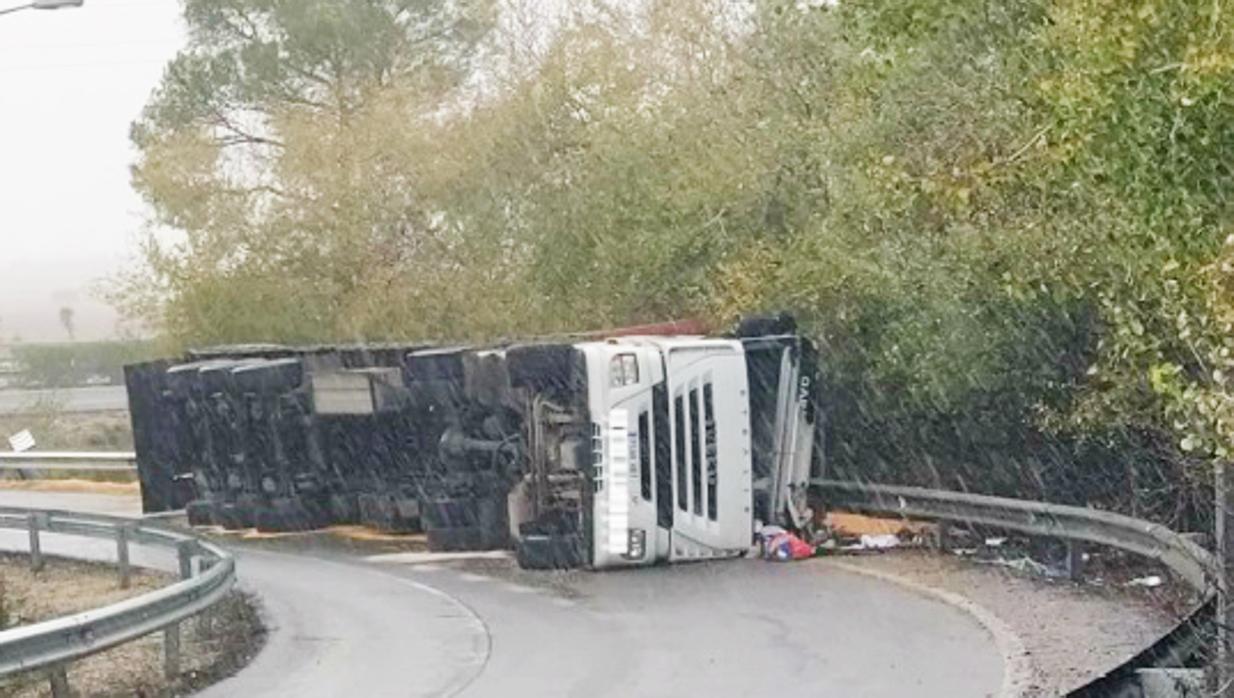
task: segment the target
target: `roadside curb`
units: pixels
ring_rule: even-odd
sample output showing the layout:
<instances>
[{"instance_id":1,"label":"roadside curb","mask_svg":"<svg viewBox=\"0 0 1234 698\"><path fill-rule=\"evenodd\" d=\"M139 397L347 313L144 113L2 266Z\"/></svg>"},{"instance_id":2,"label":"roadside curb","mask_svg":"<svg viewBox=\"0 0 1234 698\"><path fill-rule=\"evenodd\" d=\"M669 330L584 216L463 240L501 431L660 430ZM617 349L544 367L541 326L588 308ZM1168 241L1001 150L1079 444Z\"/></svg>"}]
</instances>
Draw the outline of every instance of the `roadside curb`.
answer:
<instances>
[{"instance_id":1,"label":"roadside curb","mask_svg":"<svg viewBox=\"0 0 1234 698\"><path fill-rule=\"evenodd\" d=\"M991 611L960 595L920 583L901 576L877 570L866 569L853 564L832 559L827 561L833 566L846 572L862 575L897 585L919 595L933 599L954 607L975 618L991 635L1004 664L1003 678L998 694L999 698L1024 698L1032 683L1033 672L1026 649L1018 635L1000 618Z\"/></svg>"}]
</instances>

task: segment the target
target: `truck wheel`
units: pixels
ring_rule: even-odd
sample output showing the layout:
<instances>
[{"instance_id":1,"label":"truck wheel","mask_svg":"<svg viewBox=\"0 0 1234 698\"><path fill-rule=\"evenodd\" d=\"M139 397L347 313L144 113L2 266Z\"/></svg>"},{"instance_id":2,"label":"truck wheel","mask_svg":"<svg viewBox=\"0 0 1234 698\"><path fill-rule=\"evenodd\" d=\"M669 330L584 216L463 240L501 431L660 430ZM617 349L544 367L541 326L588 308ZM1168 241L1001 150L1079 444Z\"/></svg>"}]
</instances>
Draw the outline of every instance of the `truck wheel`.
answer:
<instances>
[{"instance_id":1,"label":"truck wheel","mask_svg":"<svg viewBox=\"0 0 1234 698\"><path fill-rule=\"evenodd\" d=\"M280 513L276 510L274 504L258 506L254 513L254 521L256 529L261 532L282 532L287 530L284 526Z\"/></svg>"},{"instance_id":2,"label":"truck wheel","mask_svg":"<svg viewBox=\"0 0 1234 698\"><path fill-rule=\"evenodd\" d=\"M334 520L328 499L320 495L301 494L298 498L305 515L305 522L309 530L317 530L333 525Z\"/></svg>"},{"instance_id":3,"label":"truck wheel","mask_svg":"<svg viewBox=\"0 0 1234 698\"><path fill-rule=\"evenodd\" d=\"M500 549L509 547L509 531L507 505L506 498L492 496L476 500L476 510L479 527L483 535L482 543L485 549Z\"/></svg>"},{"instance_id":4,"label":"truck wheel","mask_svg":"<svg viewBox=\"0 0 1234 698\"><path fill-rule=\"evenodd\" d=\"M394 533L413 533L422 531L420 502L415 498L399 497L395 496L389 499L390 511L390 516L383 531Z\"/></svg>"},{"instance_id":5,"label":"truck wheel","mask_svg":"<svg viewBox=\"0 0 1234 698\"><path fill-rule=\"evenodd\" d=\"M300 497L280 497L272 501L269 505L260 507L256 523L258 530L265 532L299 532L313 530L320 527L320 523L314 515L310 507Z\"/></svg>"},{"instance_id":6,"label":"truck wheel","mask_svg":"<svg viewBox=\"0 0 1234 698\"><path fill-rule=\"evenodd\" d=\"M215 524L215 522L212 504L209 501L200 499L189 502L185 507L185 511L188 522L190 526L210 526Z\"/></svg>"},{"instance_id":7,"label":"truck wheel","mask_svg":"<svg viewBox=\"0 0 1234 698\"><path fill-rule=\"evenodd\" d=\"M326 505L328 509L328 514L331 524L342 524L346 525L359 523L361 519L358 501L356 495L344 494L333 494L328 497Z\"/></svg>"},{"instance_id":8,"label":"truck wheel","mask_svg":"<svg viewBox=\"0 0 1234 698\"><path fill-rule=\"evenodd\" d=\"M252 512L246 512L242 506L234 502L224 502L214 507L215 519L219 525L228 530L240 530L252 527Z\"/></svg>"},{"instance_id":9,"label":"truck wheel","mask_svg":"<svg viewBox=\"0 0 1234 698\"><path fill-rule=\"evenodd\" d=\"M384 527L392 512L392 508L383 496L365 493L358 496L359 524L381 530Z\"/></svg>"},{"instance_id":10,"label":"truck wheel","mask_svg":"<svg viewBox=\"0 0 1234 698\"><path fill-rule=\"evenodd\" d=\"M574 569L584 566L584 561L582 540L580 536L567 534L533 534L522 537L518 542L516 556L519 566L525 569L546 569L553 570Z\"/></svg>"}]
</instances>

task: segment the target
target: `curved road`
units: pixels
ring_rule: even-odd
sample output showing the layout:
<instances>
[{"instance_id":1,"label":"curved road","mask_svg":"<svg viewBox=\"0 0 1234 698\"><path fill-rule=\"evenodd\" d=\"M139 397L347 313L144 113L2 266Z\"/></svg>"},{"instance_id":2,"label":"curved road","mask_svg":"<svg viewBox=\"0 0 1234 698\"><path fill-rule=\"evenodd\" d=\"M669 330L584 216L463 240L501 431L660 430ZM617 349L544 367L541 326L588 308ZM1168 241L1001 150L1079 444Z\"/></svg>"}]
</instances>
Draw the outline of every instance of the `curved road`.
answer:
<instances>
[{"instance_id":1,"label":"curved road","mask_svg":"<svg viewBox=\"0 0 1234 698\"><path fill-rule=\"evenodd\" d=\"M368 560L336 553L293 555L241 547L236 556L243 586L261 596L272 632L265 650L242 672L202 693L206 696L449 696L517 698L524 696L757 696L770 695L953 698L996 696L1002 679L1002 662L987 632L966 613L886 583L838 570L823 560L783 565L744 561L594 574L549 575L512 572L496 561L481 567L406 563L424 556L386 556ZM0 504L115 511L136 508L136 500L103 496L0 492Z\"/></svg>"}]
</instances>

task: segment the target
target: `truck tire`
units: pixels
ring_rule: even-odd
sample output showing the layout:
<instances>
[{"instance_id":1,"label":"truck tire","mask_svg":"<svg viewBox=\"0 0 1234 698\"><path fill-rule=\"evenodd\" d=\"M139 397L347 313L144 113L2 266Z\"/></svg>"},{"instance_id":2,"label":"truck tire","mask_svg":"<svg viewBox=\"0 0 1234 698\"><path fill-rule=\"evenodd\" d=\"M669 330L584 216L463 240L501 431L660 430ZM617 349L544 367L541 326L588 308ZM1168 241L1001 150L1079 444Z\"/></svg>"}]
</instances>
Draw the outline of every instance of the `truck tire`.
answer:
<instances>
[{"instance_id":1,"label":"truck tire","mask_svg":"<svg viewBox=\"0 0 1234 698\"><path fill-rule=\"evenodd\" d=\"M283 532L287 530L280 514L272 503L258 506L254 513L254 526L258 531L270 533L275 532Z\"/></svg>"},{"instance_id":2,"label":"truck tire","mask_svg":"<svg viewBox=\"0 0 1234 698\"><path fill-rule=\"evenodd\" d=\"M208 526L215 525L214 509L210 501L199 499L189 502L185 507L185 511L188 522L190 526Z\"/></svg>"},{"instance_id":3,"label":"truck tire","mask_svg":"<svg viewBox=\"0 0 1234 698\"><path fill-rule=\"evenodd\" d=\"M269 503L256 507L254 518L255 527L258 531L272 533L287 532L303 530L303 515L293 501L286 498L278 498Z\"/></svg>"},{"instance_id":4,"label":"truck tire","mask_svg":"<svg viewBox=\"0 0 1234 698\"><path fill-rule=\"evenodd\" d=\"M359 496L360 520L362 524L387 533L413 533L421 530L420 510L418 499L398 498L388 495L369 495Z\"/></svg>"},{"instance_id":5,"label":"truck tire","mask_svg":"<svg viewBox=\"0 0 1234 698\"><path fill-rule=\"evenodd\" d=\"M516 558L520 567L527 569L560 570L581 568L584 564L583 543L581 536L573 534L532 534L521 537L516 548Z\"/></svg>"},{"instance_id":6,"label":"truck tire","mask_svg":"<svg viewBox=\"0 0 1234 698\"><path fill-rule=\"evenodd\" d=\"M476 497L456 497L454 498L439 498L421 503L421 516L425 530L474 527L478 526L479 517Z\"/></svg>"},{"instance_id":7,"label":"truck tire","mask_svg":"<svg viewBox=\"0 0 1234 698\"><path fill-rule=\"evenodd\" d=\"M476 510L478 526L482 532L482 544L485 549L501 549L509 547L509 532L507 503L505 497L490 496L476 499Z\"/></svg>"},{"instance_id":8,"label":"truck tire","mask_svg":"<svg viewBox=\"0 0 1234 698\"><path fill-rule=\"evenodd\" d=\"M366 493L358 495L358 517L361 525L381 530L388 526L387 522L393 515L393 506L384 496Z\"/></svg>"},{"instance_id":9,"label":"truck tire","mask_svg":"<svg viewBox=\"0 0 1234 698\"><path fill-rule=\"evenodd\" d=\"M328 496L327 505L330 524L350 525L359 523L361 519L357 496L348 494L333 494Z\"/></svg>"},{"instance_id":10,"label":"truck tire","mask_svg":"<svg viewBox=\"0 0 1234 698\"><path fill-rule=\"evenodd\" d=\"M255 522L254 512L243 504L236 502L224 502L213 507L215 519L217 524L228 530L239 530L252 528Z\"/></svg>"}]
</instances>

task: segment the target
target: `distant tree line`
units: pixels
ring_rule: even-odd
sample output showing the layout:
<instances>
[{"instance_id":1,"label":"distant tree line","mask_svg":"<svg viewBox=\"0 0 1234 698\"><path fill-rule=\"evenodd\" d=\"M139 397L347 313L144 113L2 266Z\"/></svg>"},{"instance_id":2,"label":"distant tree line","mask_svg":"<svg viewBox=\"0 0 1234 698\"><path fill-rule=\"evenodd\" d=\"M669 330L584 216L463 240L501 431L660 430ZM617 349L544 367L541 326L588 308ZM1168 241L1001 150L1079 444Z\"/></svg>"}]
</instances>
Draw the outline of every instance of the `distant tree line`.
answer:
<instances>
[{"instance_id":1,"label":"distant tree line","mask_svg":"<svg viewBox=\"0 0 1234 698\"><path fill-rule=\"evenodd\" d=\"M124 385L124 365L149 359L155 355L156 349L152 343L140 341L107 341L103 342L76 342L69 344L44 344L26 343L10 345L10 349L18 372L18 384L27 387L71 387L106 381L112 384Z\"/></svg>"},{"instance_id":2,"label":"distant tree line","mask_svg":"<svg viewBox=\"0 0 1234 698\"><path fill-rule=\"evenodd\" d=\"M132 176L158 223L184 232L183 242L147 245L144 269L117 282L113 298L176 346L226 342L489 338L694 315L723 324L746 312L790 310L823 346L833 466L837 474L1104 504L1175 522L1203 517L1208 468L1234 446L1234 226L1234 102L1234 7L1188 0L846 0L835 5L794 0L578 2L551 23L531 3L464 2L184 0L191 42L174 60L132 133L140 154Z\"/></svg>"}]
</instances>

